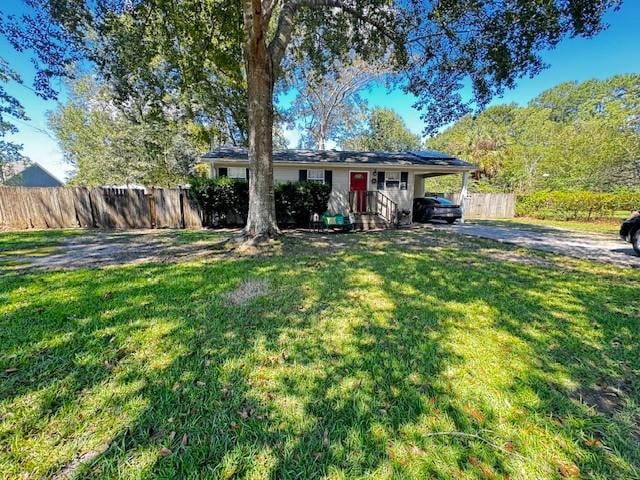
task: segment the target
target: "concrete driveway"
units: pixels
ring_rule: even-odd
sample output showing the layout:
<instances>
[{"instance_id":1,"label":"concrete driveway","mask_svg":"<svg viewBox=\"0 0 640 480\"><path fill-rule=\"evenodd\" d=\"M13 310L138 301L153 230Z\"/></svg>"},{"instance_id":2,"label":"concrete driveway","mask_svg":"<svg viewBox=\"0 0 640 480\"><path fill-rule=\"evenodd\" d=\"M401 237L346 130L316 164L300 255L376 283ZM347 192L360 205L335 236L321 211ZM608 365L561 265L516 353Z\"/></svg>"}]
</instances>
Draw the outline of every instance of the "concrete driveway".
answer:
<instances>
[{"instance_id":1,"label":"concrete driveway","mask_svg":"<svg viewBox=\"0 0 640 480\"><path fill-rule=\"evenodd\" d=\"M513 226L497 226L469 223L452 225L442 224L430 224L432 228L473 237L484 238L528 248L561 254L583 259L590 259L614 264L625 267L640 268L640 257L636 256L631 245L624 242L614 235L588 233L552 227L545 227L533 226L526 228L521 225Z\"/></svg>"}]
</instances>

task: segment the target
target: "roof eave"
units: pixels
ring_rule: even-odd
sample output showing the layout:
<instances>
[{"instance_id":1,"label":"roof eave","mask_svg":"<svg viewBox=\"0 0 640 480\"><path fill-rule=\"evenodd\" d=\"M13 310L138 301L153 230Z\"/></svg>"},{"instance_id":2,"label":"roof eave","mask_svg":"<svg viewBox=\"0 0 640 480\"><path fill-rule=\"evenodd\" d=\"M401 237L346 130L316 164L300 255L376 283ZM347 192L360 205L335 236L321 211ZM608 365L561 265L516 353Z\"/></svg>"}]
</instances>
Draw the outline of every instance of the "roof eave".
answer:
<instances>
[{"instance_id":1,"label":"roof eave","mask_svg":"<svg viewBox=\"0 0 640 480\"><path fill-rule=\"evenodd\" d=\"M348 168L352 167L356 168L380 168L378 167L390 168L434 171L438 169L445 171L474 171L479 168L473 164L463 165L430 165L411 163L402 164L392 163L343 162L337 162L317 161L313 162L297 161L281 161L273 159L274 165L283 166L289 166L293 167L298 166L315 167L317 168L323 166L341 168ZM248 165L249 161L247 159L233 158L216 158L203 156L200 160L208 162L234 163L244 165Z\"/></svg>"}]
</instances>

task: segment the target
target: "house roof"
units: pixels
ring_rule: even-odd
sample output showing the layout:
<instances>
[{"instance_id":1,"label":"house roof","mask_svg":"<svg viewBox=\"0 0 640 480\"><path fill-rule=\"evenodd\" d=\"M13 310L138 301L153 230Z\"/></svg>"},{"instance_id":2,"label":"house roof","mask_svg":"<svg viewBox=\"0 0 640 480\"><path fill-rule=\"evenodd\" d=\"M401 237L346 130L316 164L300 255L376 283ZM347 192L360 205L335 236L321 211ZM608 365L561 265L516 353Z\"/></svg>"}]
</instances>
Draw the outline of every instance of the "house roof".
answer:
<instances>
[{"instance_id":1,"label":"house roof","mask_svg":"<svg viewBox=\"0 0 640 480\"><path fill-rule=\"evenodd\" d=\"M326 150L305 150L288 149L273 152L273 163L300 163L304 164L337 163L365 165L413 166L455 167L465 170L475 170L474 165L447 154L430 150L394 153L390 152L369 152ZM246 148L238 147L221 147L210 152L202 157L207 160L248 161L248 152Z\"/></svg>"},{"instance_id":2,"label":"house roof","mask_svg":"<svg viewBox=\"0 0 640 480\"><path fill-rule=\"evenodd\" d=\"M15 175L6 180L5 185L10 186L37 187L60 187L64 184L40 165L36 163L33 163L25 168Z\"/></svg>"}]
</instances>

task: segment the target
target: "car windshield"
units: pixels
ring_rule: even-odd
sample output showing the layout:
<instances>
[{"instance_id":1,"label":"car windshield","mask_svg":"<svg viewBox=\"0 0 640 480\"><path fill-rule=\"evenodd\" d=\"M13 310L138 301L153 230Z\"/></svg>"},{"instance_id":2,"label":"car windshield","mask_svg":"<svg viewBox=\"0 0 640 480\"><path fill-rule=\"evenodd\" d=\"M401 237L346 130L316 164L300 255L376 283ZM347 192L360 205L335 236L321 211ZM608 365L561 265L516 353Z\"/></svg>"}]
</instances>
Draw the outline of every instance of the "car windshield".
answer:
<instances>
[{"instance_id":1,"label":"car windshield","mask_svg":"<svg viewBox=\"0 0 640 480\"><path fill-rule=\"evenodd\" d=\"M436 201L441 205L454 205L454 203L447 199L442 197L436 197Z\"/></svg>"}]
</instances>

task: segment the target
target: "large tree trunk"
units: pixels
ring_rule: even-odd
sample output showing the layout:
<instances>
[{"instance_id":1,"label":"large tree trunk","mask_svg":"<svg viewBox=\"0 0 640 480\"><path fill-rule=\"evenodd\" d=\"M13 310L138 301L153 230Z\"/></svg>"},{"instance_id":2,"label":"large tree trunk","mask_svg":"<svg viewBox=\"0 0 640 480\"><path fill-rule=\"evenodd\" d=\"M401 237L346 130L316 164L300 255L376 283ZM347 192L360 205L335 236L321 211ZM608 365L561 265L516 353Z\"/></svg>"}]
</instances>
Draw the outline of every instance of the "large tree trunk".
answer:
<instances>
[{"instance_id":1,"label":"large tree trunk","mask_svg":"<svg viewBox=\"0 0 640 480\"><path fill-rule=\"evenodd\" d=\"M272 159L273 145L273 98L274 76L272 63L266 42L266 34L261 7L261 0L244 0L244 23L246 35L245 56L247 80L249 147L250 172L249 177L249 206L247 223L242 235L249 241L259 241L278 236L280 232L276 223Z\"/></svg>"}]
</instances>

